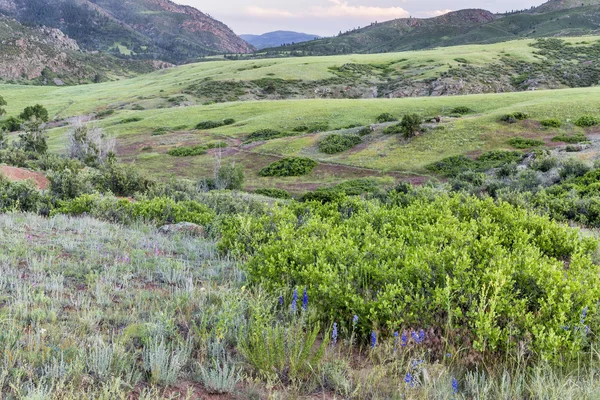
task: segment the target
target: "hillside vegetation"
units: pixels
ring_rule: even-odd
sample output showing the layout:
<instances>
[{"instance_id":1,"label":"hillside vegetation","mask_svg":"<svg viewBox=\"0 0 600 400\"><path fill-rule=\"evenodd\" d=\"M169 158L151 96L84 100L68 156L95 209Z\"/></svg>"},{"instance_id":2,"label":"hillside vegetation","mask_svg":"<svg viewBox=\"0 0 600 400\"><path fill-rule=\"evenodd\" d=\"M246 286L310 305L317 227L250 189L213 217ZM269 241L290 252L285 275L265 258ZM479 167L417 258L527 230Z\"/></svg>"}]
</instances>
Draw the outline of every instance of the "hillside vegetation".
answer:
<instances>
[{"instance_id":1,"label":"hillside vegetation","mask_svg":"<svg viewBox=\"0 0 600 400\"><path fill-rule=\"evenodd\" d=\"M479 44L500 42L520 38L528 38L592 34L598 31L598 23L600 19L600 4L597 0L579 1L552 0L538 8L504 14L495 14L481 9L455 11L438 17L424 19L412 18L400 19L379 23L374 23L369 26L343 33L335 37L267 50L272 54L285 54L291 52L295 55L323 55L361 53L374 53L411 50L479 43Z\"/></svg>"}]
</instances>

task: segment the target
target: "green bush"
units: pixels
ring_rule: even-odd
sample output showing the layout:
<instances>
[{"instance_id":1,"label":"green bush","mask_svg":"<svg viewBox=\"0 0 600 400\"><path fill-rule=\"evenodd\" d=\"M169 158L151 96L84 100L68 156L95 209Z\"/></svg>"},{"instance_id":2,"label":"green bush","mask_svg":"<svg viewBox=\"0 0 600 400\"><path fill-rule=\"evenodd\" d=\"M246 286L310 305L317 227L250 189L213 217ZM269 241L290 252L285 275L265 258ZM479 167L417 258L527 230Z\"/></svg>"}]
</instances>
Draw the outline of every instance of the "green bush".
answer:
<instances>
[{"instance_id":1,"label":"green bush","mask_svg":"<svg viewBox=\"0 0 600 400\"><path fill-rule=\"evenodd\" d=\"M459 195L436 195L431 198L418 196L401 207L351 198L325 205L293 203L262 217L238 217L228 221L219 247L250 258L245 266L251 284L259 285L277 295L291 287L307 287L309 299L319 299L309 305L322 320L350 324L354 315L358 316L357 332L366 338L375 327L383 339L398 331L423 328L426 332L451 331L449 348L469 347L481 353L502 355L510 351L519 351L519 343L527 342L531 351L545 359L563 360L569 356L576 356L586 345L585 336L577 333L584 328L580 320L582 310L587 309L589 330L600 328L596 318L600 284L600 268L590 260L598 244L594 239L582 239L578 231L502 202ZM568 271L564 260L569 260Z\"/></svg>"},{"instance_id":2,"label":"green bush","mask_svg":"<svg viewBox=\"0 0 600 400\"><path fill-rule=\"evenodd\" d=\"M427 165L426 167L429 171L434 172L443 176L450 177L454 177L464 171L468 170L472 170L476 168L477 163L473 160L463 155L458 155L445 158L437 162Z\"/></svg>"},{"instance_id":3,"label":"green bush","mask_svg":"<svg viewBox=\"0 0 600 400\"><path fill-rule=\"evenodd\" d=\"M162 127L153 129L152 136L157 136L164 135L168 133L168 131L166 128Z\"/></svg>"},{"instance_id":4,"label":"green bush","mask_svg":"<svg viewBox=\"0 0 600 400\"><path fill-rule=\"evenodd\" d=\"M558 160L554 157L544 157L540 158L537 158L532 162L531 167L532 169L543 172L547 172L558 166Z\"/></svg>"},{"instance_id":5,"label":"green bush","mask_svg":"<svg viewBox=\"0 0 600 400\"><path fill-rule=\"evenodd\" d=\"M421 130L422 119L423 118L416 114L405 114L400 123L392 126L388 127L384 130L384 134L401 134L406 139L413 137Z\"/></svg>"},{"instance_id":6,"label":"green bush","mask_svg":"<svg viewBox=\"0 0 600 400\"><path fill-rule=\"evenodd\" d=\"M22 212L32 212L36 213L40 211L44 205L42 196L35 184L31 181L23 181L11 182L0 174L0 212L4 213L13 211Z\"/></svg>"},{"instance_id":7,"label":"green bush","mask_svg":"<svg viewBox=\"0 0 600 400\"><path fill-rule=\"evenodd\" d=\"M389 113L383 113L379 115L375 118L375 121L378 123L394 122L399 120L391 114Z\"/></svg>"},{"instance_id":8,"label":"green bush","mask_svg":"<svg viewBox=\"0 0 600 400\"><path fill-rule=\"evenodd\" d=\"M553 119L547 119L540 121L541 126L548 128L559 128L563 125L562 124L561 120L556 118L551 118Z\"/></svg>"},{"instance_id":9,"label":"green bush","mask_svg":"<svg viewBox=\"0 0 600 400\"><path fill-rule=\"evenodd\" d=\"M262 188L254 191L254 193L265 196L278 199L291 199L292 197L290 193L282 189L276 188Z\"/></svg>"},{"instance_id":10,"label":"green bush","mask_svg":"<svg viewBox=\"0 0 600 400\"><path fill-rule=\"evenodd\" d=\"M310 133L315 133L324 132L329 130L329 124L326 122L317 122L319 123L314 123L308 126L307 132Z\"/></svg>"},{"instance_id":11,"label":"green bush","mask_svg":"<svg viewBox=\"0 0 600 400\"><path fill-rule=\"evenodd\" d=\"M366 194L368 193L373 194L380 190L379 185L376 180L368 178L360 179L350 180L328 188L322 188L305 193L299 200L302 202L316 201L324 204L338 201L346 196L356 196Z\"/></svg>"},{"instance_id":12,"label":"green bush","mask_svg":"<svg viewBox=\"0 0 600 400\"><path fill-rule=\"evenodd\" d=\"M87 194L68 201L59 201L57 208L51 214L57 214L80 215L84 214L114 222L126 224L140 220L153 223L158 226L166 224L173 224L183 222L188 222L200 225L208 225L214 218L214 212L207 207L195 201L189 201L177 202L168 198L157 198L132 202L126 199L119 199L113 196L106 196L95 194Z\"/></svg>"},{"instance_id":13,"label":"green bush","mask_svg":"<svg viewBox=\"0 0 600 400\"><path fill-rule=\"evenodd\" d=\"M352 135L331 134L327 136L318 143L319 151L326 154L334 154L342 152L348 150L361 143L362 143L362 139L358 136Z\"/></svg>"},{"instance_id":14,"label":"green bush","mask_svg":"<svg viewBox=\"0 0 600 400\"><path fill-rule=\"evenodd\" d=\"M588 137L584 134L583 133L579 133L571 136L568 136L564 134L557 136L553 137L552 140L554 142L562 142L572 144L576 144L589 141Z\"/></svg>"},{"instance_id":15,"label":"green bush","mask_svg":"<svg viewBox=\"0 0 600 400\"><path fill-rule=\"evenodd\" d=\"M271 129L261 129L251 133L248 137L248 142L259 141L270 140L285 137L290 135L279 131Z\"/></svg>"},{"instance_id":16,"label":"green bush","mask_svg":"<svg viewBox=\"0 0 600 400\"><path fill-rule=\"evenodd\" d=\"M223 123L225 126L234 124L236 122L235 119L231 118L228 118L223 120Z\"/></svg>"},{"instance_id":17,"label":"green bush","mask_svg":"<svg viewBox=\"0 0 600 400\"><path fill-rule=\"evenodd\" d=\"M564 179L575 177L580 177L585 175L592 169L589 165L582 161L575 159L569 159L563 163L561 169L560 167L559 173L560 177Z\"/></svg>"},{"instance_id":18,"label":"green bush","mask_svg":"<svg viewBox=\"0 0 600 400\"><path fill-rule=\"evenodd\" d=\"M368 126L364 126L366 127L362 127L357 133L358 135L362 137L365 136L372 134L374 130L370 127Z\"/></svg>"},{"instance_id":19,"label":"green bush","mask_svg":"<svg viewBox=\"0 0 600 400\"><path fill-rule=\"evenodd\" d=\"M26 107L23 111L19 116L19 119L23 121L36 120L42 122L48 122L49 116L47 109L39 104L32 106Z\"/></svg>"},{"instance_id":20,"label":"green bush","mask_svg":"<svg viewBox=\"0 0 600 400\"><path fill-rule=\"evenodd\" d=\"M284 158L271 164L260 171L260 176L267 177L273 176L286 177L307 175L317 166L317 162L309 158L293 157L287 157L289 158Z\"/></svg>"},{"instance_id":21,"label":"green bush","mask_svg":"<svg viewBox=\"0 0 600 400\"><path fill-rule=\"evenodd\" d=\"M2 123L6 130L10 132L16 132L20 130L23 123L24 122L20 119L13 116L9 117Z\"/></svg>"},{"instance_id":22,"label":"green bush","mask_svg":"<svg viewBox=\"0 0 600 400\"><path fill-rule=\"evenodd\" d=\"M130 118L126 118L118 122L120 124L124 124L138 122L143 120L143 118L139 117L128 117Z\"/></svg>"},{"instance_id":23,"label":"green bush","mask_svg":"<svg viewBox=\"0 0 600 400\"><path fill-rule=\"evenodd\" d=\"M103 110L96 113L96 118L100 119L101 118L107 117L114 114L116 110L112 109L105 109L107 110Z\"/></svg>"},{"instance_id":24,"label":"green bush","mask_svg":"<svg viewBox=\"0 0 600 400\"><path fill-rule=\"evenodd\" d=\"M544 141L536 139L533 139L521 137L515 137L510 139L509 138L508 144L515 148L520 149L526 149L532 147L540 146L544 145Z\"/></svg>"},{"instance_id":25,"label":"green bush","mask_svg":"<svg viewBox=\"0 0 600 400\"><path fill-rule=\"evenodd\" d=\"M482 172L501 167L507 164L519 162L523 157L522 153L511 151L503 151L498 150L484 153L475 160L473 160L463 155L453 156L445 158L439 161L425 166L428 170L447 177L455 177L459 174L465 171L473 171Z\"/></svg>"},{"instance_id":26,"label":"green bush","mask_svg":"<svg viewBox=\"0 0 600 400\"><path fill-rule=\"evenodd\" d=\"M468 114L474 112L473 110L468 107L464 106L459 106L454 108L449 112L452 114L456 114L463 115Z\"/></svg>"},{"instance_id":27,"label":"green bush","mask_svg":"<svg viewBox=\"0 0 600 400\"><path fill-rule=\"evenodd\" d=\"M186 147L179 147L171 149L167 152L168 155L178 157L182 157L197 156L206 154L207 147L203 145L196 145L198 146Z\"/></svg>"},{"instance_id":28,"label":"green bush","mask_svg":"<svg viewBox=\"0 0 600 400\"><path fill-rule=\"evenodd\" d=\"M598 125L600 124L600 119L597 118L592 116L582 116L575 121L574 124L579 127L589 127L593 126Z\"/></svg>"},{"instance_id":29,"label":"green bush","mask_svg":"<svg viewBox=\"0 0 600 400\"><path fill-rule=\"evenodd\" d=\"M500 121L503 122L513 124L511 123L515 123L518 121L525 120L529 118L529 114L522 112L514 112L516 113L506 114L500 117Z\"/></svg>"}]
</instances>

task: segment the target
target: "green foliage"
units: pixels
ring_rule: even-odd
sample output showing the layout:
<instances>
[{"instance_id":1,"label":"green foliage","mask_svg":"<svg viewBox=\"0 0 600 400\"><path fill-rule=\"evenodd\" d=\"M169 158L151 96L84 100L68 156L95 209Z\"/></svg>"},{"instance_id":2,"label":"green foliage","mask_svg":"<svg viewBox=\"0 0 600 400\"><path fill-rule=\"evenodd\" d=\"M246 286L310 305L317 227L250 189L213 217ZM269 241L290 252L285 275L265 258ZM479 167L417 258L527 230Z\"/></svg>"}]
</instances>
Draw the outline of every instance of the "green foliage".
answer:
<instances>
[{"instance_id":1,"label":"green foliage","mask_svg":"<svg viewBox=\"0 0 600 400\"><path fill-rule=\"evenodd\" d=\"M18 146L25 151L41 155L45 154L48 148L47 141L47 131L44 123L40 119L34 118L24 120L26 121L23 125L25 132L19 135L19 139Z\"/></svg>"},{"instance_id":2,"label":"green foliage","mask_svg":"<svg viewBox=\"0 0 600 400\"><path fill-rule=\"evenodd\" d=\"M518 137L514 137L510 139L509 138L508 144L515 148L520 149L525 149L544 145L544 141L536 139L525 138L520 136Z\"/></svg>"},{"instance_id":3,"label":"green foliage","mask_svg":"<svg viewBox=\"0 0 600 400\"><path fill-rule=\"evenodd\" d=\"M34 183L30 181L11 182L0 174L0 211L2 213L15 211L30 212L37 213L43 208L44 204L42 196Z\"/></svg>"},{"instance_id":4,"label":"green foliage","mask_svg":"<svg viewBox=\"0 0 600 400\"><path fill-rule=\"evenodd\" d=\"M439 161L425 166L428 170L447 177L455 177L465 171L476 171L481 172L501 167L507 164L518 162L523 158L523 154L518 152L504 151L491 151L483 154L475 160L473 160L463 155L453 156L445 158Z\"/></svg>"},{"instance_id":5,"label":"green foliage","mask_svg":"<svg viewBox=\"0 0 600 400\"><path fill-rule=\"evenodd\" d=\"M452 114L456 114L463 115L475 112L471 108L464 106L459 106L454 108L449 112Z\"/></svg>"},{"instance_id":6,"label":"green foliage","mask_svg":"<svg viewBox=\"0 0 600 400\"><path fill-rule=\"evenodd\" d=\"M309 158L295 157L288 157L277 161L264 168L260 172L260 176L267 177L271 177L276 176L283 177L300 176L309 174L317 165L317 162Z\"/></svg>"},{"instance_id":7,"label":"green foliage","mask_svg":"<svg viewBox=\"0 0 600 400\"><path fill-rule=\"evenodd\" d=\"M334 154L342 152L348 150L363 142L360 136L350 135L332 134L327 136L319 142L319 150L323 153L330 154Z\"/></svg>"},{"instance_id":8,"label":"green foliage","mask_svg":"<svg viewBox=\"0 0 600 400\"><path fill-rule=\"evenodd\" d=\"M276 130L270 129L261 129L251 133L248 137L248 142L270 140L289 136L289 134L280 132Z\"/></svg>"},{"instance_id":9,"label":"green foliage","mask_svg":"<svg viewBox=\"0 0 600 400\"><path fill-rule=\"evenodd\" d=\"M209 121L211 120L201 122L196 125L195 129L200 130L208 130L218 128L223 126L230 125L235 123L235 119L226 119L222 121Z\"/></svg>"},{"instance_id":10,"label":"green foliage","mask_svg":"<svg viewBox=\"0 0 600 400\"><path fill-rule=\"evenodd\" d=\"M562 142L572 144L576 144L589 141L588 137L585 134L581 133L576 133L578 134L571 135L569 136L565 134L562 134L558 136L553 137L552 140L554 142Z\"/></svg>"},{"instance_id":11,"label":"green foliage","mask_svg":"<svg viewBox=\"0 0 600 400\"><path fill-rule=\"evenodd\" d=\"M362 127L357 133L360 137L366 136L371 134L373 133L373 129L371 127L367 126L366 127Z\"/></svg>"},{"instance_id":12,"label":"green foliage","mask_svg":"<svg viewBox=\"0 0 600 400\"><path fill-rule=\"evenodd\" d=\"M241 190L245 179L244 170L243 166L232 164L228 164L220 167L217 173L217 189L237 190Z\"/></svg>"},{"instance_id":13,"label":"green foliage","mask_svg":"<svg viewBox=\"0 0 600 400\"><path fill-rule=\"evenodd\" d=\"M15 132L20 130L23 123L24 122L20 119L16 117L10 116L12 117L8 117L4 122L3 120L3 124L7 131L11 132Z\"/></svg>"},{"instance_id":14,"label":"green foliage","mask_svg":"<svg viewBox=\"0 0 600 400\"><path fill-rule=\"evenodd\" d=\"M518 121L525 120L529 118L529 114L522 112L514 112L514 113L502 115L499 120L502 122L508 123L510 124L515 123Z\"/></svg>"},{"instance_id":15,"label":"green foliage","mask_svg":"<svg viewBox=\"0 0 600 400\"><path fill-rule=\"evenodd\" d=\"M177 202L169 198L158 197L150 200L131 201L126 199L120 199L113 196L106 196L95 194L87 194L70 200L59 201L56 209L52 211L52 215L62 214L75 215L85 214L112 222L128 224L138 221L150 222L158 226L166 224L174 224L182 222L188 222L200 225L208 225L214 218L214 212L207 207L195 201L189 201Z\"/></svg>"},{"instance_id":16,"label":"green foliage","mask_svg":"<svg viewBox=\"0 0 600 400\"><path fill-rule=\"evenodd\" d=\"M265 196L273 198L282 199L291 199L292 197L290 193L285 190L277 188L262 188L260 189L255 189L254 193Z\"/></svg>"},{"instance_id":17,"label":"green foliage","mask_svg":"<svg viewBox=\"0 0 600 400\"><path fill-rule=\"evenodd\" d=\"M103 110L96 113L96 118L100 119L103 118L113 115L115 112L115 110L113 109L105 109L107 110Z\"/></svg>"},{"instance_id":18,"label":"green foliage","mask_svg":"<svg viewBox=\"0 0 600 400\"><path fill-rule=\"evenodd\" d=\"M0 117L6 114L6 110L2 107L9 105L8 104L4 98L0 95Z\"/></svg>"},{"instance_id":19,"label":"green foliage","mask_svg":"<svg viewBox=\"0 0 600 400\"><path fill-rule=\"evenodd\" d=\"M375 121L378 123L382 123L398 121L398 119L391 114L389 113L382 113L375 118Z\"/></svg>"},{"instance_id":20,"label":"green foliage","mask_svg":"<svg viewBox=\"0 0 600 400\"><path fill-rule=\"evenodd\" d=\"M379 185L376 180L368 178L360 179L350 180L328 188L322 188L305 193L299 200L302 202L307 202L314 201L322 203L329 203L340 200L346 196L356 196L366 194L373 194L380 190Z\"/></svg>"},{"instance_id":21,"label":"green foliage","mask_svg":"<svg viewBox=\"0 0 600 400\"><path fill-rule=\"evenodd\" d=\"M143 118L139 117L128 117L130 118L126 118L118 122L120 124L126 124L131 123L138 122L143 120Z\"/></svg>"},{"instance_id":22,"label":"green foliage","mask_svg":"<svg viewBox=\"0 0 600 400\"><path fill-rule=\"evenodd\" d=\"M586 345L583 336L574 333L574 327L580 327L580 316L583 308L595 316L600 282L599 266L592 264L591 256L597 247L595 239L581 239L578 232L547 219L504 203L457 195L418 196L397 194L403 205L386 205L354 199L323 205L317 203L294 204L274 210L272 215L260 217L235 217L225 226L221 247L250 258L245 267L251 283L261 285L276 294L290 287L306 287L319 316L326 321L351 321L354 314L359 317L358 329L364 338L375 328L384 337L402 329L423 328L427 331L457 332L446 339L450 346L457 348L470 344L477 352L501 354L516 349L521 341L527 340L533 350L544 359L574 356ZM250 339L256 347L261 346L254 354L270 354L263 343L278 343L278 334L266 339L262 325ZM273 364L257 364L266 374ZM566 272L564 262L567 258L570 262Z\"/></svg>"},{"instance_id":23,"label":"green foliage","mask_svg":"<svg viewBox=\"0 0 600 400\"><path fill-rule=\"evenodd\" d=\"M49 116L47 109L39 104L34 105L26 107L23 111L18 118L24 121L36 120L40 122L48 122Z\"/></svg>"},{"instance_id":24,"label":"green foliage","mask_svg":"<svg viewBox=\"0 0 600 400\"><path fill-rule=\"evenodd\" d=\"M559 163L557 158L551 157L545 156L547 157L538 157L532 162L531 167L532 169L543 172L547 172L558 166Z\"/></svg>"},{"instance_id":25,"label":"green foliage","mask_svg":"<svg viewBox=\"0 0 600 400\"><path fill-rule=\"evenodd\" d=\"M540 121L541 126L545 127L546 128L559 128L562 126L562 122L560 119L556 118L552 118L550 119L545 119Z\"/></svg>"},{"instance_id":26,"label":"green foliage","mask_svg":"<svg viewBox=\"0 0 600 400\"><path fill-rule=\"evenodd\" d=\"M178 157L198 156L201 155L206 154L207 147L203 145L198 145L191 147L179 147L171 149L167 152L168 155Z\"/></svg>"},{"instance_id":27,"label":"green foliage","mask_svg":"<svg viewBox=\"0 0 600 400\"><path fill-rule=\"evenodd\" d=\"M466 64L470 63L464 58L455 58L454 61L455 61L462 64Z\"/></svg>"},{"instance_id":28,"label":"green foliage","mask_svg":"<svg viewBox=\"0 0 600 400\"><path fill-rule=\"evenodd\" d=\"M600 119L596 117L587 115L589 116L583 116L577 119L574 123L576 126L581 127L589 127L593 126L598 125L600 124Z\"/></svg>"},{"instance_id":29,"label":"green foliage","mask_svg":"<svg viewBox=\"0 0 600 400\"><path fill-rule=\"evenodd\" d=\"M569 159L563 163L559 171L559 175L564 179L575 177L580 177L586 175L591 169L589 165L582 161L575 159Z\"/></svg>"},{"instance_id":30,"label":"green foliage","mask_svg":"<svg viewBox=\"0 0 600 400\"><path fill-rule=\"evenodd\" d=\"M384 130L384 134L401 134L406 139L414 137L421 129L422 117L416 114L405 114L400 123L392 126L388 127Z\"/></svg>"}]
</instances>

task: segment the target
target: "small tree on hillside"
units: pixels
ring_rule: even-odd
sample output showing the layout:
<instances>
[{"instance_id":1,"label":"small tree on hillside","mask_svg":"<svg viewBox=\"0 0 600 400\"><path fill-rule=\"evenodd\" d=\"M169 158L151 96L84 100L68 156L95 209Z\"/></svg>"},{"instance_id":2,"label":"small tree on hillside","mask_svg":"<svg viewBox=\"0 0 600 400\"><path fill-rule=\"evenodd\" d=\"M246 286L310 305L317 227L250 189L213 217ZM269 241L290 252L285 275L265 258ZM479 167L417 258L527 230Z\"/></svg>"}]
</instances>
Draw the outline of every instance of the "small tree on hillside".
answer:
<instances>
[{"instance_id":1,"label":"small tree on hillside","mask_svg":"<svg viewBox=\"0 0 600 400\"><path fill-rule=\"evenodd\" d=\"M47 109L39 104L32 106L26 107L23 111L18 117L23 121L29 121L33 119L46 123L49 119L49 115Z\"/></svg>"},{"instance_id":2,"label":"small tree on hillside","mask_svg":"<svg viewBox=\"0 0 600 400\"><path fill-rule=\"evenodd\" d=\"M40 154L46 154L48 147L46 134L47 132L45 123L34 118L23 123L24 133L19 135L19 140L18 147L22 148L23 150Z\"/></svg>"},{"instance_id":3,"label":"small tree on hillside","mask_svg":"<svg viewBox=\"0 0 600 400\"><path fill-rule=\"evenodd\" d=\"M402 119L399 125L404 138L407 139L414 137L420 131L421 127L422 119L419 115L415 114L406 114Z\"/></svg>"},{"instance_id":4,"label":"small tree on hillside","mask_svg":"<svg viewBox=\"0 0 600 400\"><path fill-rule=\"evenodd\" d=\"M70 129L67 133L67 152L70 158L77 159L88 165L96 166L105 163L114 153L116 142L114 138L109 136L100 128L85 122L83 119L79 118L74 120Z\"/></svg>"}]
</instances>

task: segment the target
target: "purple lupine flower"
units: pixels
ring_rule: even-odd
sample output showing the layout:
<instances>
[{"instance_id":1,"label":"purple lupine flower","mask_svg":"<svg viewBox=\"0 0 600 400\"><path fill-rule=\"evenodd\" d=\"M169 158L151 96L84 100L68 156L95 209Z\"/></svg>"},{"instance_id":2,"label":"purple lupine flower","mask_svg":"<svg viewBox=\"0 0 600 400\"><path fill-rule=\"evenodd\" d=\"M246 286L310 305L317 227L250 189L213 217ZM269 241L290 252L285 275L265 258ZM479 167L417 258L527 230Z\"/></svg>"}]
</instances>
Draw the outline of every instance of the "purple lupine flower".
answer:
<instances>
[{"instance_id":1,"label":"purple lupine flower","mask_svg":"<svg viewBox=\"0 0 600 400\"><path fill-rule=\"evenodd\" d=\"M353 320L353 327L357 327L356 326L359 320L359 317L356 315L354 315Z\"/></svg>"},{"instance_id":2,"label":"purple lupine flower","mask_svg":"<svg viewBox=\"0 0 600 400\"><path fill-rule=\"evenodd\" d=\"M412 332L411 335L412 339L417 343L419 343L419 338L420 340L419 336L417 332Z\"/></svg>"},{"instance_id":3,"label":"purple lupine flower","mask_svg":"<svg viewBox=\"0 0 600 400\"><path fill-rule=\"evenodd\" d=\"M423 343L425 340L425 333L423 329L422 328L419 332L419 337L420 343Z\"/></svg>"},{"instance_id":4,"label":"purple lupine flower","mask_svg":"<svg viewBox=\"0 0 600 400\"><path fill-rule=\"evenodd\" d=\"M414 387L413 377L411 373L410 372L405 375L405 380L404 378L405 383L411 387Z\"/></svg>"},{"instance_id":5,"label":"purple lupine flower","mask_svg":"<svg viewBox=\"0 0 600 400\"><path fill-rule=\"evenodd\" d=\"M285 305L284 304L284 300L283 295L280 295L279 300L280 307L281 306Z\"/></svg>"},{"instance_id":6,"label":"purple lupine flower","mask_svg":"<svg viewBox=\"0 0 600 400\"><path fill-rule=\"evenodd\" d=\"M457 380L454 376L452 379L452 390L454 394L457 394L459 390L459 385Z\"/></svg>"},{"instance_id":7,"label":"purple lupine flower","mask_svg":"<svg viewBox=\"0 0 600 400\"><path fill-rule=\"evenodd\" d=\"M371 335L371 347L374 348L376 347L377 343L377 335L375 331L373 331Z\"/></svg>"},{"instance_id":8,"label":"purple lupine flower","mask_svg":"<svg viewBox=\"0 0 600 400\"><path fill-rule=\"evenodd\" d=\"M337 342L338 336L338 328L337 323L334 323L333 326L332 335L332 339L334 346Z\"/></svg>"},{"instance_id":9,"label":"purple lupine flower","mask_svg":"<svg viewBox=\"0 0 600 400\"><path fill-rule=\"evenodd\" d=\"M394 333L394 350L397 350L399 338L399 333L400 332L396 331Z\"/></svg>"},{"instance_id":10,"label":"purple lupine flower","mask_svg":"<svg viewBox=\"0 0 600 400\"><path fill-rule=\"evenodd\" d=\"M446 353L446 357L449 358L453 357L452 356L452 354L450 353Z\"/></svg>"},{"instance_id":11,"label":"purple lupine flower","mask_svg":"<svg viewBox=\"0 0 600 400\"><path fill-rule=\"evenodd\" d=\"M297 304L298 296L297 289L295 289L293 295L293 297L291 305L292 312L295 312L297 309Z\"/></svg>"},{"instance_id":12,"label":"purple lupine flower","mask_svg":"<svg viewBox=\"0 0 600 400\"><path fill-rule=\"evenodd\" d=\"M401 338L401 345L402 347L406 347L408 342L408 339L406 331L403 331Z\"/></svg>"},{"instance_id":13,"label":"purple lupine flower","mask_svg":"<svg viewBox=\"0 0 600 400\"><path fill-rule=\"evenodd\" d=\"M585 324L586 316L587 318L588 307L585 307L582 311L580 321L582 325Z\"/></svg>"},{"instance_id":14,"label":"purple lupine flower","mask_svg":"<svg viewBox=\"0 0 600 400\"><path fill-rule=\"evenodd\" d=\"M304 288L303 295L302 304L302 308L305 310L307 310L308 304L308 297L307 290L308 289Z\"/></svg>"}]
</instances>

